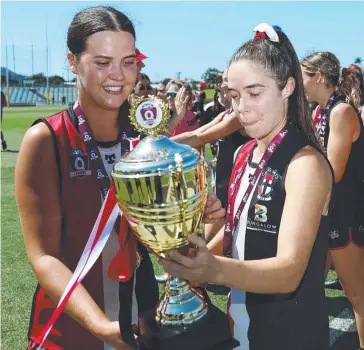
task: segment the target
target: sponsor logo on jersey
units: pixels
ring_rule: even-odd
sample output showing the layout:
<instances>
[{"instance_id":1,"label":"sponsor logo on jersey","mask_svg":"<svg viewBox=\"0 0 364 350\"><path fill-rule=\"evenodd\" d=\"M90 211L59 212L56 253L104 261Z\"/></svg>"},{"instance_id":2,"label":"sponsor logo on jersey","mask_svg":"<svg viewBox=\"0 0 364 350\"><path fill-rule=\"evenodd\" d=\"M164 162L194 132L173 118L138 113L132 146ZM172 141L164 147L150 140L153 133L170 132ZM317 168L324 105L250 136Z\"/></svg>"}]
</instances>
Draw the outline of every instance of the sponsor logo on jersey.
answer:
<instances>
[{"instance_id":1,"label":"sponsor logo on jersey","mask_svg":"<svg viewBox=\"0 0 364 350\"><path fill-rule=\"evenodd\" d=\"M267 209L265 206L258 204L255 205L254 220L257 221L262 222L266 222L267 220Z\"/></svg>"},{"instance_id":2,"label":"sponsor logo on jersey","mask_svg":"<svg viewBox=\"0 0 364 350\"><path fill-rule=\"evenodd\" d=\"M267 222L268 220L267 207L259 204L255 204L254 209L254 220L249 219L248 217L247 224L247 229L259 231L263 231L275 234L277 234L277 225L271 224Z\"/></svg>"}]
</instances>

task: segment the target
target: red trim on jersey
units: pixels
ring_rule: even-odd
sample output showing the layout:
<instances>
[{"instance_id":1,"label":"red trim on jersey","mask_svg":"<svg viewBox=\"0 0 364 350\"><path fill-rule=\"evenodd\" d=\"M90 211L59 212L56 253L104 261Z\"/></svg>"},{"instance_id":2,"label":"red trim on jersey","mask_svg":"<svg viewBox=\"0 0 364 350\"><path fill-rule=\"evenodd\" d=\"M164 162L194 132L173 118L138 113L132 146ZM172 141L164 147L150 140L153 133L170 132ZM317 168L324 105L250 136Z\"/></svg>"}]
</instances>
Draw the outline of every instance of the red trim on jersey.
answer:
<instances>
[{"instance_id":1,"label":"red trim on jersey","mask_svg":"<svg viewBox=\"0 0 364 350\"><path fill-rule=\"evenodd\" d=\"M75 152L81 152L86 160L88 156L83 140L75 127L70 120L67 111L65 110L44 120L51 128L55 135L60 155L61 185L61 197L63 224L62 229L62 261L71 271L75 269L91 232L101 207L101 193L91 167L85 170L91 170L91 174L79 177L70 174L74 171L72 162L75 158ZM104 346L102 342L65 313L62 313L50 333L43 346L46 350L67 350L73 348L93 350L103 350ZM132 276L135 266L136 242L134 235L130 234L126 245L127 227L125 220L120 220L120 226L119 241L123 242L122 249L115 257L107 275L114 280L122 279L127 280ZM44 326L49 320L56 306L41 287L37 291L33 301L33 311L31 319L29 338L34 341L38 339ZM104 311L103 280L102 261L100 257L82 282L83 285L100 308ZM65 247L72 247L72 249L65 249Z\"/></svg>"}]
</instances>

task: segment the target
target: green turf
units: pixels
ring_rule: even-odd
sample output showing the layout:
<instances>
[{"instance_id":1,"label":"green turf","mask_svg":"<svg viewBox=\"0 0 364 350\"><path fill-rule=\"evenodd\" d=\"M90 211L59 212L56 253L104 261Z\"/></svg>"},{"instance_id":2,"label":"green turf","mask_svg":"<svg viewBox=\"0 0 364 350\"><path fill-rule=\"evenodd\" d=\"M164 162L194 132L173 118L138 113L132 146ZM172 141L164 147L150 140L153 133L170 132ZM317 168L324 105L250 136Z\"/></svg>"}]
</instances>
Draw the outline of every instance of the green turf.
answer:
<instances>
[{"instance_id":1,"label":"green turf","mask_svg":"<svg viewBox=\"0 0 364 350\"><path fill-rule=\"evenodd\" d=\"M2 269L2 291L1 295L2 313L2 326L1 331L2 345L1 349L25 349L26 340L28 325L31 303L36 283L30 266L27 261L15 202L13 181L14 175L14 168L2 168L1 177L1 205L2 209L1 222L2 242L1 247Z\"/></svg>"},{"instance_id":2,"label":"green turf","mask_svg":"<svg viewBox=\"0 0 364 350\"><path fill-rule=\"evenodd\" d=\"M24 349L32 298L36 283L30 266L27 261L23 243L14 194L14 170L18 150L23 136L26 130L35 119L53 114L62 109L61 107L31 107L27 108L13 107L4 109L3 131L8 144L9 152L1 152L1 236L2 291L1 295L2 309L1 349L8 350ZM213 303L225 311L226 307L226 289L220 289L215 286L209 286L209 294L212 299ZM157 273L163 273L156 260L155 256L151 256ZM342 292L332 291L327 291L328 297L341 296ZM211 159L210 147L206 147L206 160Z\"/></svg>"},{"instance_id":3,"label":"green turf","mask_svg":"<svg viewBox=\"0 0 364 350\"><path fill-rule=\"evenodd\" d=\"M48 116L56 113L64 108L64 106L55 106L53 107L14 107L4 108L4 113L3 128L5 132L9 130L14 131L18 131L22 132L31 126L31 125L36 119Z\"/></svg>"},{"instance_id":4,"label":"green turf","mask_svg":"<svg viewBox=\"0 0 364 350\"><path fill-rule=\"evenodd\" d=\"M205 91L206 95L206 99L209 100L213 99L215 91L214 89L206 89Z\"/></svg>"}]
</instances>

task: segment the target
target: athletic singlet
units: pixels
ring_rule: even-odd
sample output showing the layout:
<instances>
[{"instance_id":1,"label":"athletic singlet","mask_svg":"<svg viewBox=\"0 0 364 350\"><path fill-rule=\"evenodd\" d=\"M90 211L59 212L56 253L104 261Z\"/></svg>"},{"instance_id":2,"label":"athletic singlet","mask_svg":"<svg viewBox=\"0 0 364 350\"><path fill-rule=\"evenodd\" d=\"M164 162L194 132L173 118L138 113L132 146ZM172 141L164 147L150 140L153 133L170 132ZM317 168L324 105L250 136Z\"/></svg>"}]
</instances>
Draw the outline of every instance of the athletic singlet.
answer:
<instances>
[{"instance_id":1,"label":"athletic singlet","mask_svg":"<svg viewBox=\"0 0 364 350\"><path fill-rule=\"evenodd\" d=\"M329 346L329 331L325 300L324 283L324 269L328 245L327 239L328 217L322 216L320 225L306 270L298 287L294 292L284 294L278 293L264 294L232 290L231 297L230 315L235 322L234 329L236 335L243 344L238 350L259 350L263 349L296 350L326 350ZM288 125L288 132L281 144L268 162L258 180L250 202L242 216L244 223L240 222L233 241L233 256L243 260L259 260L276 256L281 217L285 200L285 178L288 165L295 154L301 149L311 143L304 134L293 127ZM240 151L232 173L232 180L242 165L239 157ZM240 186L246 188L249 175L244 174ZM239 188L238 197L244 191ZM234 209L240 202L237 198ZM249 348L246 344L249 339Z\"/></svg>"},{"instance_id":2,"label":"athletic singlet","mask_svg":"<svg viewBox=\"0 0 364 350\"><path fill-rule=\"evenodd\" d=\"M361 130L358 139L352 143L352 147L350 153L342 179L335 185L333 195L333 201L334 205L331 222L329 230L329 244L331 249L335 249L345 247L351 240L356 244L360 246L364 246L364 186L363 182L358 179L357 173L358 165L363 162L364 142L364 130L362 120L358 114ZM323 144L324 148L327 149L330 132L330 116L333 109L338 105L342 103L346 103L346 97L338 96L337 99L327 112L327 123L324 135ZM318 115L320 107L317 107L316 116Z\"/></svg>"},{"instance_id":3,"label":"athletic singlet","mask_svg":"<svg viewBox=\"0 0 364 350\"><path fill-rule=\"evenodd\" d=\"M248 334L249 320L249 316L247 312L245 301L246 301L246 292L235 289L232 289L230 294L231 300L229 311L229 313L234 322L234 337L240 342L240 346L235 350L245 350L249 349ZM233 241L232 258L240 260L244 260L245 250L245 240L246 228L248 217L248 211L256 185L251 193L242 213L238 225L238 234L233 236ZM236 203L240 203L247 189L249 183L249 179L254 173L256 169L256 164L249 164L242 178L241 183L236 199ZM234 208L234 217L239 206L235 205ZM259 178L257 182L258 184Z\"/></svg>"},{"instance_id":4,"label":"athletic singlet","mask_svg":"<svg viewBox=\"0 0 364 350\"><path fill-rule=\"evenodd\" d=\"M124 337L133 336L129 327L130 318L133 324L138 324L138 313L149 310L155 307L159 299L159 295L158 286L154 276L153 266L147 250L142 244L138 243L138 250L142 257L142 261L140 266L136 271L135 277L126 283L120 283L116 291L117 299L116 303L114 298L115 292L115 286L109 288L109 292L113 298L114 302L107 301L112 308L111 312L113 317L118 313L119 321L124 328ZM115 163L119 160L124 153L121 144L125 140L139 136L136 131L130 128L130 125L126 125L126 128L121 132L122 141L118 140L109 142L97 142L100 153L106 170L111 180L111 172ZM105 261L104 265L109 266L114 255L114 251L119 245L116 232L114 231L115 235L111 235L107 244L104 249L102 257ZM130 294L132 294L132 301L131 310L126 311L127 305L124 304L120 310L120 302L130 300ZM75 126L77 124L75 116L71 107L68 111L69 118ZM113 281L109 280L104 274L104 282L110 285ZM145 286L149 286L149 292L145 293ZM145 296L141 297L142 293Z\"/></svg>"}]
</instances>

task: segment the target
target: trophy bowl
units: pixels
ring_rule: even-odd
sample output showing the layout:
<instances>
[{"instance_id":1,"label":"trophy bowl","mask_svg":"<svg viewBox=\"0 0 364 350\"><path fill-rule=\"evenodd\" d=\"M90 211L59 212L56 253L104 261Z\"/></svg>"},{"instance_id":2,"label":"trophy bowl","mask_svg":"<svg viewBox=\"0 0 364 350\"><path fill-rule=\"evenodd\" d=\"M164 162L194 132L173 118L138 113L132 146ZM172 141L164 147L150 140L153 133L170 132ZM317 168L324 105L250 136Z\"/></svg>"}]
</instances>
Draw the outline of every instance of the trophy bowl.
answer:
<instances>
[{"instance_id":1,"label":"trophy bowl","mask_svg":"<svg viewBox=\"0 0 364 350\"><path fill-rule=\"evenodd\" d=\"M139 241L159 256L164 257L169 250L179 249L189 246L188 235L198 233L207 197L207 166L205 161L198 151L188 146L176 143L165 136L154 134L143 138L132 151L121 158L119 162L115 164L112 175L116 190L116 195L118 203L133 232ZM207 312L208 307L203 297L196 292L191 290L189 282L178 278L169 277L166 284L165 295L160 301L156 314L156 320L160 325L177 326L184 326L200 320ZM131 108L131 114L137 119L137 125L142 129L152 125L151 119L162 120L165 113L163 102L157 99L141 99Z\"/></svg>"}]
</instances>

